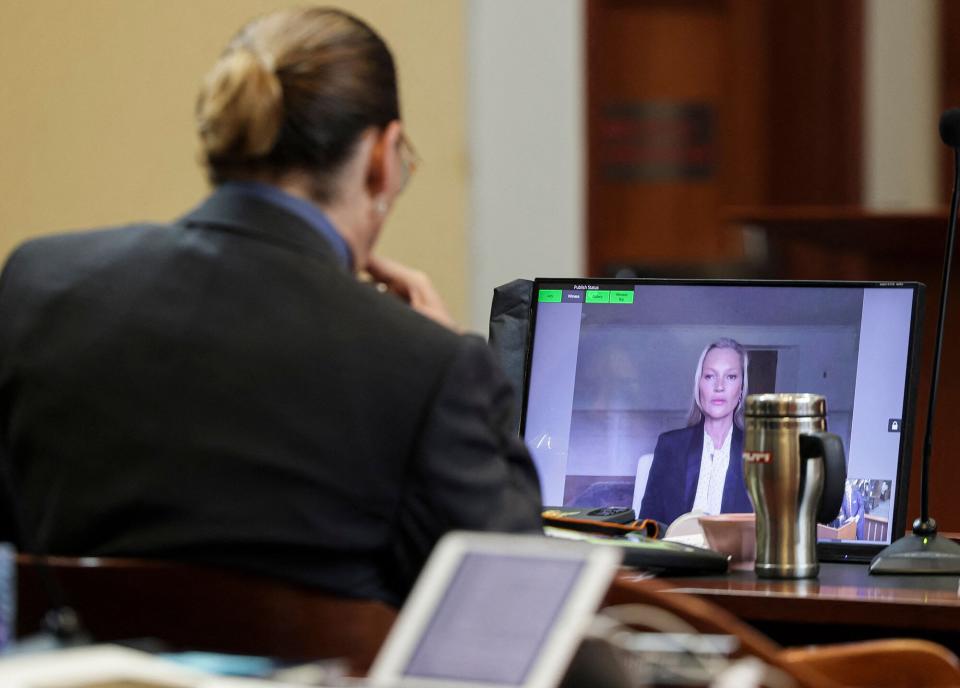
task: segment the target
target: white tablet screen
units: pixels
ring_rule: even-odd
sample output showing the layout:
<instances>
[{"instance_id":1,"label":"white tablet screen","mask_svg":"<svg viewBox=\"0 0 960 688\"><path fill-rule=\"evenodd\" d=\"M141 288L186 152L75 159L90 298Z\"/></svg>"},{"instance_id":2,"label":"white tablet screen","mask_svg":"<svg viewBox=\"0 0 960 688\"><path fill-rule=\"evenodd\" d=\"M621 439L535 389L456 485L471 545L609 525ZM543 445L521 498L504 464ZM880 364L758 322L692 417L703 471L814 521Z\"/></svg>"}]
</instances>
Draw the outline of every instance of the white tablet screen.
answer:
<instances>
[{"instance_id":1,"label":"white tablet screen","mask_svg":"<svg viewBox=\"0 0 960 688\"><path fill-rule=\"evenodd\" d=\"M487 682L504 685L521 685L532 667L585 564L580 560L473 553L468 553L463 559L403 672L405 676L438 679Z\"/></svg>"}]
</instances>

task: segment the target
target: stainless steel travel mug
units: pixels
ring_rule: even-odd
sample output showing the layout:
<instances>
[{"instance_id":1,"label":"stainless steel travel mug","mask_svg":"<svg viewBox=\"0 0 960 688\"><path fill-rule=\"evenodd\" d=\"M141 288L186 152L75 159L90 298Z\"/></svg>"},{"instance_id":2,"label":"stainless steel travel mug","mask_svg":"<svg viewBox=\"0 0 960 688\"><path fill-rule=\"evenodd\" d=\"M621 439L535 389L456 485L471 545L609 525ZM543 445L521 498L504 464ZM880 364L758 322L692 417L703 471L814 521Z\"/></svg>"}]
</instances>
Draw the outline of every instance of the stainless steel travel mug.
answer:
<instances>
[{"instance_id":1,"label":"stainless steel travel mug","mask_svg":"<svg viewBox=\"0 0 960 688\"><path fill-rule=\"evenodd\" d=\"M809 578L819 574L816 546L816 522L831 522L839 512L846 478L846 466L842 443L838 436L827 432L825 397L814 394L762 394L747 396L745 408L745 431L743 457L744 479L756 516L756 574L768 578Z\"/></svg>"}]
</instances>

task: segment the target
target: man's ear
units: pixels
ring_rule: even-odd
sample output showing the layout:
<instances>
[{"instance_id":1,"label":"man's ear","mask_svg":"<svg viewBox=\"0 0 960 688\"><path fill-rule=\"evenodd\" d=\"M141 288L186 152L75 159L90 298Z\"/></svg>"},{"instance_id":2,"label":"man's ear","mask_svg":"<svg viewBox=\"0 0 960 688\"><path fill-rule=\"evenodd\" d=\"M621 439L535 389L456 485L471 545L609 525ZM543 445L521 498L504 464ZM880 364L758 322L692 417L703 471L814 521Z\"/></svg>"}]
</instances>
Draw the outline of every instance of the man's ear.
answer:
<instances>
[{"instance_id":1,"label":"man's ear","mask_svg":"<svg viewBox=\"0 0 960 688\"><path fill-rule=\"evenodd\" d=\"M398 191L400 186L401 165L399 158L399 143L402 132L402 123L398 120L393 120L384 128L377 133L375 141L370 153L366 179L367 188L371 197L376 198L388 197L391 201Z\"/></svg>"}]
</instances>

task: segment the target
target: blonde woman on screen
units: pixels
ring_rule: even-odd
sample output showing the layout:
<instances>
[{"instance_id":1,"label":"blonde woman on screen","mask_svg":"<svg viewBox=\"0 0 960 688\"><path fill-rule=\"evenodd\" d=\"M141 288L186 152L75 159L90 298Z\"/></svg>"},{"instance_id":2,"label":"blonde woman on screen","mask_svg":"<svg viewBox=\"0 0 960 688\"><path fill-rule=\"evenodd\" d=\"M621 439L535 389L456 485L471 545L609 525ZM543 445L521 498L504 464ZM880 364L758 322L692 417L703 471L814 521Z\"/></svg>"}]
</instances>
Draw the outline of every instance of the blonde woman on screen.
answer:
<instances>
[{"instance_id":1,"label":"blonde woman on screen","mask_svg":"<svg viewBox=\"0 0 960 688\"><path fill-rule=\"evenodd\" d=\"M696 510L709 514L753 511L744 485L742 470L743 422L744 400L747 394L748 355L741 344L731 338L719 338L706 346L701 354L695 371L691 409L686 427L662 433L658 439L639 515L668 524L682 514Z\"/></svg>"}]
</instances>

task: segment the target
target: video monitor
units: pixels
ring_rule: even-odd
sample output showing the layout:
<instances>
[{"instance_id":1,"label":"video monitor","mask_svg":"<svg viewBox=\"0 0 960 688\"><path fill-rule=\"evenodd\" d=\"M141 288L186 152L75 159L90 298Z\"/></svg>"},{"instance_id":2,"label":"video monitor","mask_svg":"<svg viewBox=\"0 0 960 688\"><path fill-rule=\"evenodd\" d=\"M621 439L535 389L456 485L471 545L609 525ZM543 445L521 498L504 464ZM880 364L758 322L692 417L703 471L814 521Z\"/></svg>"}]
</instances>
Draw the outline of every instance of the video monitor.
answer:
<instances>
[{"instance_id":1,"label":"video monitor","mask_svg":"<svg viewBox=\"0 0 960 688\"><path fill-rule=\"evenodd\" d=\"M649 479L656 452L692 446L703 451L705 423L730 412L737 427L735 407L746 394L773 392L811 392L826 397L828 430L841 436L846 454L848 479L842 508L834 522L817 527L820 542L859 546L834 549L869 556L904 531L923 286L915 283L537 279L534 285L531 335L528 349L521 430L539 471L545 506L585 507L633 506L640 518L652 517L664 522L695 507L708 513L752 510L748 500L730 499L715 485L741 456L730 453L732 431L707 449L725 458L717 474L660 484ZM706 367L722 379L704 400L697 387ZM715 348L744 353L748 364L736 381L738 355L705 355ZM644 513L646 495L669 495L646 503L648 511L656 500L666 504L654 513ZM687 444L676 440L701 433Z\"/></svg>"}]
</instances>

